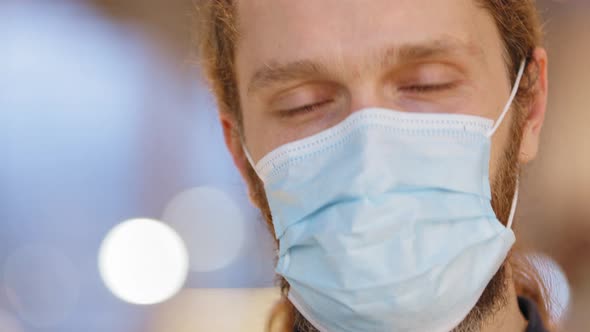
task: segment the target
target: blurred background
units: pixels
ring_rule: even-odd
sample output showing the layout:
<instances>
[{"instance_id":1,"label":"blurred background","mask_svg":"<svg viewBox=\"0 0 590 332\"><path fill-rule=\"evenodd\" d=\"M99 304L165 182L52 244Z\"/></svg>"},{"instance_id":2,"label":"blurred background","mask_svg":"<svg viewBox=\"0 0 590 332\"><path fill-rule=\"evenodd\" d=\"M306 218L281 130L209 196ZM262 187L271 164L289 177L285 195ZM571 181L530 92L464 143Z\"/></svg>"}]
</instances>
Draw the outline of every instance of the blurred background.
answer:
<instances>
[{"instance_id":1,"label":"blurred background","mask_svg":"<svg viewBox=\"0 0 590 332\"><path fill-rule=\"evenodd\" d=\"M194 55L194 10L192 0L56 0L50 1L0 0L0 332L86 332L233 331L261 331L268 310L278 295L273 286L274 246L259 214L249 203L244 185L225 150L213 100L201 79ZM522 245L531 248L553 290L554 316L571 330L582 331L590 322L586 313L590 308L590 163L590 100L587 96L590 88L590 1L538 1L546 23L547 45L550 57L550 101L539 159L526 169L517 229ZM167 269L155 269L144 259L148 251L150 260L171 264ZM153 239L160 246L153 248L144 239ZM140 253L128 251L133 246L146 249ZM123 257L138 264L126 264Z\"/></svg>"}]
</instances>

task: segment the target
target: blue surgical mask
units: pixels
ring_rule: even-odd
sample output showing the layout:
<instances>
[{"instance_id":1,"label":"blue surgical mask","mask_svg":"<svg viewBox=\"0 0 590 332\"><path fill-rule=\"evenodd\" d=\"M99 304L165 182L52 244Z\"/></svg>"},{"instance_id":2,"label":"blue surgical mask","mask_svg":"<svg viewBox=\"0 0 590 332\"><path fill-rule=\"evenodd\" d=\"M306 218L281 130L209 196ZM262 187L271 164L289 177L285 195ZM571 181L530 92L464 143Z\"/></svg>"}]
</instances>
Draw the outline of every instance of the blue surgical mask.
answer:
<instances>
[{"instance_id":1,"label":"blue surgical mask","mask_svg":"<svg viewBox=\"0 0 590 332\"><path fill-rule=\"evenodd\" d=\"M508 111L516 94L524 69L523 61L509 101L495 125L492 120L471 115L410 113L378 108L365 109L353 113L341 123L320 133L285 145L271 152L255 164L255 169L264 184L279 245L279 260L275 271L290 283L289 300L321 332L360 331L446 332L457 326L475 305L488 283L503 263L515 239L511 226L516 204L516 194L507 228L498 220L492 208L489 175L491 137Z\"/></svg>"}]
</instances>

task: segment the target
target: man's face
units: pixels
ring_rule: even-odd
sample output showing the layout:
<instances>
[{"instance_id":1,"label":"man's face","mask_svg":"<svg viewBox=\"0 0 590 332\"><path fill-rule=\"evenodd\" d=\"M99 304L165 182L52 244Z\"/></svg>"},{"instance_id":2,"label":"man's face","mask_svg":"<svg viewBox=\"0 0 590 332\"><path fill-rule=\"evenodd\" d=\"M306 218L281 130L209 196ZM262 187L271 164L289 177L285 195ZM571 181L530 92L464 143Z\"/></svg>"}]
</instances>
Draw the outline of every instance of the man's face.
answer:
<instances>
[{"instance_id":1,"label":"man's face","mask_svg":"<svg viewBox=\"0 0 590 332\"><path fill-rule=\"evenodd\" d=\"M347 0L238 0L238 26L240 37L237 47L236 68L246 144L255 162L280 145L311 135L336 124L354 112L366 107L381 107L410 112L461 113L496 119L508 99L511 85L506 67L501 39L492 17L472 0L375 0L369 1ZM496 173L496 161L507 143L510 116L493 138L491 177Z\"/></svg>"},{"instance_id":2,"label":"man's face","mask_svg":"<svg viewBox=\"0 0 590 332\"><path fill-rule=\"evenodd\" d=\"M237 9L239 38L236 48L235 66L242 116L243 139L234 134L241 126L232 117L222 114L225 137L235 162L248 182L253 199L270 222L271 215L260 182L247 163L242 148L244 142L255 163L278 146L312 135L339 123L352 113L367 107L378 107L410 112L449 113L469 114L496 120L509 98L512 83L506 65L503 44L493 19L487 10L478 7L475 0L320 0L239 0ZM508 213L515 184L516 165L518 161L526 162L535 156L545 109L546 87L546 53L538 48L533 56L539 70L537 91L530 106L523 108L525 116L522 128L513 121L515 110L511 111L493 137L490 170L493 194L493 204L497 214L504 220ZM473 310L463 327L468 330L483 319L478 312L488 312L493 304L499 302L505 285L502 268L488 286L477 306L480 310Z\"/></svg>"}]
</instances>

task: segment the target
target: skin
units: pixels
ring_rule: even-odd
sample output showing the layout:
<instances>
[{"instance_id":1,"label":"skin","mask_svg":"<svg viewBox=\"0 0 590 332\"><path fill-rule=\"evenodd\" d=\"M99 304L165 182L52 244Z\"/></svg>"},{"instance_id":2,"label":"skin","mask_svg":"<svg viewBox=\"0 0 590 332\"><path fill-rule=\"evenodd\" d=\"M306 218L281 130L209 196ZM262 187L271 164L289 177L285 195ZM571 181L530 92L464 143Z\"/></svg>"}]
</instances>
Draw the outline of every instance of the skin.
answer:
<instances>
[{"instance_id":1,"label":"skin","mask_svg":"<svg viewBox=\"0 0 590 332\"><path fill-rule=\"evenodd\" d=\"M248 178L248 162L241 147L243 141L255 162L281 145L313 134L337 124L352 113L367 107L380 107L410 112L459 113L497 119L509 97L512 84L505 60L501 38L492 18L485 9L480 8L471 0L373 0L369 2L357 0L240 0L238 6L240 36L236 53L236 70L243 121L242 126L230 115L222 113L221 117L226 143L243 177ZM519 163L526 164L536 156L546 108L547 88L547 56L545 50L537 48L533 55L537 79L532 102L523 109L526 115L518 159ZM524 331L525 323L519 311L508 265L506 292L510 301L484 326L483 331ZM494 179L499 167L501 156L510 144L510 125L514 115L510 112L492 139L490 178Z\"/></svg>"}]
</instances>

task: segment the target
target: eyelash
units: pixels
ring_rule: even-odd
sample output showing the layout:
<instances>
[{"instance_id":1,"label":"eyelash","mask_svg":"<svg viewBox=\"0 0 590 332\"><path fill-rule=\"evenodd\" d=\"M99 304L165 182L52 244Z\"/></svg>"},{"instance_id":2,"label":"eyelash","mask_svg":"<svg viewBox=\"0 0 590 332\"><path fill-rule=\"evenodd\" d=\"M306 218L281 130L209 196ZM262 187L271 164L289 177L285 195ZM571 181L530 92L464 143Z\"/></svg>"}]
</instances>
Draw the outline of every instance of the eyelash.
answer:
<instances>
[{"instance_id":1,"label":"eyelash","mask_svg":"<svg viewBox=\"0 0 590 332\"><path fill-rule=\"evenodd\" d=\"M454 82L450 82L448 83L438 84L414 85L402 87L401 86L400 90L408 92L425 93L442 91L450 89L456 84Z\"/></svg>"},{"instance_id":2,"label":"eyelash","mask_svg":"<svg viewBox=\"0 0 590 332\"><path fill-rule=\"evenodd\" d=\"M304 114L313 112L320 108L333 102L335 100L327 100L307 105L293 109L286 110L282 112L284 116L291 116Z\"/></svg>"}]
</instances>

